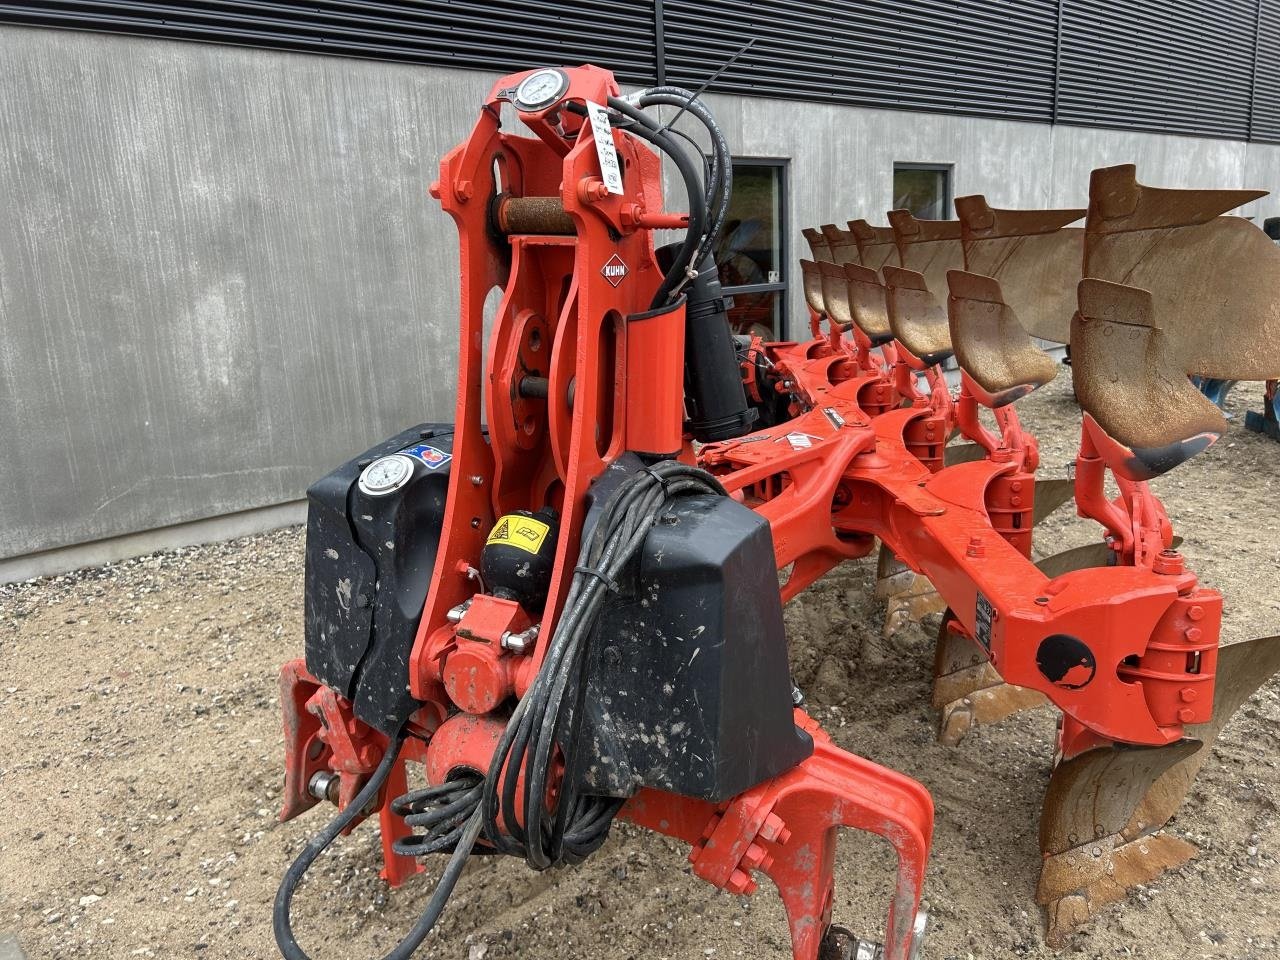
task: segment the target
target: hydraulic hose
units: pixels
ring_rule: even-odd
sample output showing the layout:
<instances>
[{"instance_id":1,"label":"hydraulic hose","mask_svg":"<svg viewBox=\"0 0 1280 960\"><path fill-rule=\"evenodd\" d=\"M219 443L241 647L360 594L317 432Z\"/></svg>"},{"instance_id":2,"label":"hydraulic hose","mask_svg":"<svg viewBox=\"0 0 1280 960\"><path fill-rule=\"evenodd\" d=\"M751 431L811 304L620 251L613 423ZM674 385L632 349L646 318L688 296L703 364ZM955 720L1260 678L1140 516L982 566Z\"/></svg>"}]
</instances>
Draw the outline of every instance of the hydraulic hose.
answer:
<instances>
[{"instance_id":1,"label":"hydraulic hose","mask_svg":"<svg viewBox=\"0 0 1280 960\"><path fill-rule=\"evenodd\" d=\"M699 263L706 259L724 226L732 193L732 169L731 150L711 111L698 99L696 94L684 88L669 85L649 88L640 92L635 98L640 107L662 104L681 107L695 117L706 129L710 138L712 159L707 177L705 200L708 209L714 212L695 261Z\"/></svg>"},{"instance_id":2,"label":"hydraulic hose","mask_svg":"<svg viewBox=\"0 0 1280 960\"><path fill-rule=\"evenodd\" d=\"M378 767L356 797L318 834L310 839L303 851L286 872L278 890L273 907L273 929L277 945L286 960L312 960L298 942L292 929L291 912L293 898L303 877L315 861L333 841L365 811L378 795L394 767L403 746L405 735L402 730L389 744ZM409 960L439 919L456 885L483 825L477 803L459 836L453 853L423 913L410 931L382 960Z\"/></svg>"},{"instance_id":3,"label":"hydraulic hose","mask_svg":"<svg viewBox=\"0 0 1280 960\"><path fill-rule=\"evenodd\" d=\"M651 143L671 158L683 178L689 202L689 223L672 267L664 277L651 303L651 309L658 309L674 301L682 284L696 268L695 255L700 248L707 229L707 208L698 177L698 171L683 149L670 135L662 130L653 119L624 99L610 96L607 105L635 122L629 132Z\"/></svg>"}]
</instances>

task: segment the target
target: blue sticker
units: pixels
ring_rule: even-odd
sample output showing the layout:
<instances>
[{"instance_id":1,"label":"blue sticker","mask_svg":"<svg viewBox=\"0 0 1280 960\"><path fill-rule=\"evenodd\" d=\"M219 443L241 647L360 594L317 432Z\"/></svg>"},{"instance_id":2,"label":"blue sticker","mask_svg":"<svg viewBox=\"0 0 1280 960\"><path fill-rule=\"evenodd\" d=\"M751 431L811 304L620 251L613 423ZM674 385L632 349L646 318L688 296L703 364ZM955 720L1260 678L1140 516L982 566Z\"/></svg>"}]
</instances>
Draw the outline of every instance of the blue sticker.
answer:
<instances>
[{"instance_id":1,"label":"blue sticker","mask_svg":"<svg viewBox=\"0 0 1280 960\"><path fill-rule=\"evenodd\" d=\"M404 449L398 452L417 458L430 469L438 469L448 464L453 459L451 454L429 445L419 444Z\"/></svg>"}]
</instances>

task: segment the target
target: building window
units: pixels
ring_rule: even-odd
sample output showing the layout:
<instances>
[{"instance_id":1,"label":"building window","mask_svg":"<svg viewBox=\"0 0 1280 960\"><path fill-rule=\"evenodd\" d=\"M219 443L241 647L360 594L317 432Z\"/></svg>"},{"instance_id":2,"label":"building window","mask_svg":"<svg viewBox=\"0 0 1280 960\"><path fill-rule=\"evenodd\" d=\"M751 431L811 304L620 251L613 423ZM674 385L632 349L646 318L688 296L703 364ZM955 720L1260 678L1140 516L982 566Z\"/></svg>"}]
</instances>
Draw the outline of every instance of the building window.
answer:
<instances>
[{"instance_id":1,"label":"building window","mask_svg":"<svg viewBox=\"0 0 1280 960\"><path fill-rule=\"evenodd\" d=\"M952 164L904 163L895 163L893 171L893 208L909 210L918 220L940 220L953 219L951 184Z\"/></svg>"},{"instance_id":2,"label":"building window","mask_svg":"<svg viewBox=\"0 0 1280 960\"><path fill-rule=\"evenodd\" d=\"M737 159L733 160L733 189L728 216L717 247L716 256L724 292L735 300L728 317L736 333L758 334L768 340L779 340L785 336L788 274L784 252L787 248L787 159Z\"/></svg>"}]
</instances>

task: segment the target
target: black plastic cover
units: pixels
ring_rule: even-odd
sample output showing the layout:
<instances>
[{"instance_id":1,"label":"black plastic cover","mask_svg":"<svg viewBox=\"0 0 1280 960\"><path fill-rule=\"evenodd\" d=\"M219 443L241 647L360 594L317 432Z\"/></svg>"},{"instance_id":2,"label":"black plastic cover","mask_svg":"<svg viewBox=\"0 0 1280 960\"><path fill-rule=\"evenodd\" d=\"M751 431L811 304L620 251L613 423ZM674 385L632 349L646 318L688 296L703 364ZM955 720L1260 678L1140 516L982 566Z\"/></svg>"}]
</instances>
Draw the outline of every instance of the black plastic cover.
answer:
<instances>
[{"instance_id":1,"label":"black plastic cover","mask_svg":"<svg viewBox=\"0 0 1280 960\"><path fill-rule=\"evenodd\" d=\"M409 659L432 574L444 519L452 457L453 427L445 424L421 424L388 439L319 480L309 490L305 574L305 653L307 668L317 678L352 701L356 716L385 734L395 733L419 704L408 692ZM396 491L380 496L367 495L356 484L365 464L396 452L404 452L415 464L410 480Z\"/></svg>"},{"instance_id":2,"label":"black plastic cover","mask_svg":"<svg viewBox=\"0 0 1280 960\"><path fill-rule=\"evenodd\" d=\"M603 612L591 641L581 743L585 759L577 775L584 792L625 798L644 785L711 801L723 801L798 764L813 751L812 739L794 725L791 683L773 545L767 520L727 497L709 495L679 499L652 529L634 566L634 574Z\"/></svg>"}]
</instances>

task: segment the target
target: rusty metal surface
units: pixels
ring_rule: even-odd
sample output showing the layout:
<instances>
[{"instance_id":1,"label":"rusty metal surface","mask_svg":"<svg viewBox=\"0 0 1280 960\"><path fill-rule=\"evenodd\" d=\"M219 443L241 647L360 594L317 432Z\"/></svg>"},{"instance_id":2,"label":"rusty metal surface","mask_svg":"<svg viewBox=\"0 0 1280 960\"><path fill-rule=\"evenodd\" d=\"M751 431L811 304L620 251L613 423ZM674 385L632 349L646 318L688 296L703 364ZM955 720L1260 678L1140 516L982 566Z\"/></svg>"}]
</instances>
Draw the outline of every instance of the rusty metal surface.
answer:
<instances>
[{"instance_id":1,"label":"rusty metal surface","mask_svg":"<svg viewBox=\"0 0 1280 960\"><path fill-rule=\"evenodd\" d=\"M949 746L956 746L975 726L995 723L1013 714L1045 705L1048 701L1042 693L1019 686L1006 684L981 650L968 638L947 628L951 617L948 611L942 618L935 655L932 706L940 711L939 726L939 741Z\"/></svg>"},{"instance_id":2,"label":"rusty metal surface","mask_svg":"<svg viewBox=\"0 0 1280 960\"><path fill-rule=\"evenodd\" d=\"M814 228L802 228L802 233L810 249L813 259L817 261L830 261L832 257L830 247L821 230Z\"/></svg>"},{"instance_id":3,"label":"rusty metal surface","mask_svg":"<svg viewBox=\"0 0 1280 960\"><path fill-rule=\"evenodd\" d=\"M516 197L500 193L494 204L494 216L499 232L507 234L573 235L576 231L573 219L565 210L561 197Z\"/></svg>"},{"instance_id":4,"label":"rusty metal surface","mask_svg":"<svg viewBox=\"0 0 1280 960\"><path fill-rule=\"evenodd\" d=\"M1052 776L1041 821L1041 849L1045 857L1036 897L1047 908L1049 942L1057 946L1100 905L1122 898L1133 885L1145 883L1196 854L1194 846L1160 832L1187 796L1197 773L1211 754L1212 745L1231 717L1256 690L1280 669L1280 635L1220 647L1218 652L1212 722L1186 728L1187 739L1163 748L1137 750L1117 745L1092 750L1059 765Z\"/></svg>"},{"instance_id":5,"label":"rusty metal surface","mask_svg":"<svg viewBox=\"0 0 1280 960\"><path fill-rule=\"evenodd\" d=\"M1084 279L1079 287L1079 310L1073 319L1071 333L1073 377L1078 403L1114 439L1133 449L1160 449L1206 433L1220 435L1227 427L1221 411L1191 384L1175 351L1174 338L1157 325L1152 293L1145 290L1094 279Z\"/></svg>"},{"instance_id":6,"label":"rusty metal surface","mask_svg":"<svg viewBox=\"0 0 1280 960\"><path fill-rule=\"evenodd\" d=\"M876 596L886 602L886 614L881 633L886 637L891 637L905 624L920 621L929 614L942 612L946 608L946 604L926 576L914 572L882 543L878 555L876 581L874 591Z\"/></svg>"},{"instance_id":7,"label":"rusty metal surface","mask_svg":"<svg viewBox=\"0 0 1280 960\"><path fill-rule=\"evenodd\" d=\"M832 262L820 262L816 264L821 279L822 291L828 317L834 322L846 327L852 323L852 315L850 311L848 283L843 266Z\"/></svg>"},{"instance_id":8,"label":"rusty metal surface","mask_svg":"<svg viewBox=\"0 0 1280 960\"><path fill-rule=\"evenodd\" d=\"M995 400L1014 399L1050 382L1057 376L1058 364L1034 343L1004 299L1000 283L991 277L955 270L947 274L949 290L947 310L951 342L960 367Z\"/></svg>"},{"instance_id":9,"label":"rusty metal surface","mask_svg":"<svg viewBox=\"0 0 1280 960\"><path fill-rule=\"evenodd\" d=\"M823 292L822 274L816 261L800 259L803 289L808 306L816 313L826 315L826 307Z\"/></svg>"},{"instance_id":10,"label":"rusty metal surface","mask_svg":"<svg viewBox=\"0 0 1280 960\"><path fill-rule=\"evenodd\" d=\"M1166 871L1187 862L1197 854L1198 848L1184 840L1165 834L1156 834L1136 841L1121 843L1112 838L1088 848L1074 850L1045 862L1043 872L1051 877L1050 885L1072 891L1044 904L1046 911L1046 941L1054 948L1065 946L1071 933L1084 924L1098 908L1126 897L1134 886L1148 883Z\"/></svg>"},{"instance_id":11,"label":"rusty metal surface","mask_svg":"<svg viewBox=\"0 0 1280 960\"><path fill-rule=\"evenodd\" d=\"M841 229L834 224L824 224L820 228L831 255L830 259L837 263L860 263L860 256L855 238L851 232Z\"/></svg>"},{"instance_id":12,"label":"rusty metal surface","mask_svg":"<svg viewBox=\"0 0 1280 960\"><path fill-rule=\"evenodd\" d=\"M896 266L900 265L895 237L891 227L877 227L862 219L848 221L849 232L853 235L859 251L861 264L873 270L879 270L887 264Z\"/></svg>"},{"instance_id":13,"label":"rusty metal surface","mask_svg":"<svg viewBox=\"0 0 1280 960\"><path fill-rule=\"evenodd\" d=\"M963 270L965 266L960 222L953 220L919 220L906 210L889 211L888 218L893 231L901 265L905 269L913 270L923 275L928 288L942 302L947 292L946 273L951 270Z\"/></svg>"},{"instance_id":14,"label":"rusty metal surface","mask_svg":"<svg viewBox=\"0 0 1280 960\"><path fill-rule=\"evenodd\" d=\"M980 460L986 457L986 449L977 443L955 443L948 446L944 451L944 465L948 466Z\"/></svg>"},{"instance_id":15,"label":"rusty metal surface","mask_svg":"<svg viewBox=\"0 0 1280 960\"><path fill-rule=\"evenodd\" d=\"M1006 302L1017 311L1022 326L1033 336L1065 344L1069 338L1071 318L1076 308L1076 288L1082 275L1084 228L1066 226L1085 216L1085 209L1041 210L1007 210L991 208L980 194L954 200L961 228L965 270L998 279Z\"/></svg>"},{"instance_id":16,"label":"rusty metal surface","mask_svg":"<svg viewBox=\"0 0 1280 960\"><path fill-rule=\"evenodd\" d=\"M1115 552L1105 543L1098 542L1069 549L1044 558L1036 562L1036 566L1048 577L1054 578L1075 570L1109 565Z\"/></svg>"},{"instance_id":17,"label":"rusty metal surface","mask_svg":"<svg viewBox=\"0 0 1280 960\"><path fill-rule=\"evenodd\" d=\"M1074 498L1075 484L1074 479L1062 478L1037 479L1035 486L1035 496L1033 514L1033 526L1037 525L1063 505Z\"/></svg>"},{"instance_id":18,"label":"rusty metal surface","mask_svg":"<svg viewBox=\"0 0 1280 960\"><path fill-rule=\"evenodd\" d=\"M1115 553L1106 543L1098 542L1069 549L1046 557L1036 562L1036 567L1048 577L1054 578L1075 570L1106 566L1112 562ZM1183 541L1182 536L1174 536L1171 546L1175 550Z\"/></svg>"},{"instance_id":19,"label":"rusty metal surface","mask_svg":"<svg viewBox=\"0 0 1280 960\"><path fill-rule=\"evenodd\" d=\"M1139 747L1117 744L1096 748L1059 764L1052 774L1044 802L1040 827L1040 848L1047 859L1083 846L1100 845L1119 840L1141 802L1156 781L1177 763L1193 755L1201 746L1199 741L1187 739L1164 747ZM1043 874L1037 896L1042 904L1070 893L1074 887L1059 885L1056 873L1050 870Z\"/></svg>"},{"instance_id":20,"label":"rusty metal surface","mask_svg":"<svg viewBox=\"0 0 1280 960\"><path fill-rule=\"evenodd\" d=\"M929 290L923 275L918 272L886 265L881 271L884 277L889 321L895 337L907 350L926 363L936 363L952 353L949 326L945 310Z\"/></svg>"},{"instance_id":21,"label":"rusty metal surface","mask_svg":"<svg viewBox=\"0 0 1280 960\"><path fill-rule=\"evenodd\" d=\"M1263 380L1280 376L1280 249L1261 230L1241 218L1221 216L1231 209L1265 195L1265 190L1178 190L1148 187L1137 182L1133 164L1092 171L1083 275L1145 289L1152 295L1155 321L1167 334L1173 349L1174 365L1183 372L1225 379Z\"/></svg>"},{"instance_id":22,"label":"rusty metal surface","mask_svg":"<svg viewBox=\"0 0 1280 960\"><path fill-rule=\"evenodd\" d=\"M1231 718L1256 691L1280 669L1280 636L1271 636L1219 647L1216 665L1212 722L1187 727L1187 736L1203 743L1201 749L1172 766L1152 787L1139 805L1125 830L1126 837L1132 839L1161 828L1178 809L1189 792L1195 777L1210 755L1212 745Z\"/></svg>"},{"instance_id":23,"label":"rusty metal surface","mask_svg":"<svg viewBox=\"0 0 1280 960\"><path fill-rule=\"evenodd\" d=\"M893 339L893 332L889 322L885 288L876 271L858 264L846 263L844 269L848 287L849 304L853 321L876 346Z\"/></svg>"}]
</instances>

